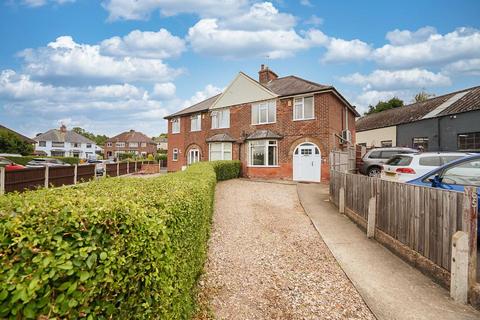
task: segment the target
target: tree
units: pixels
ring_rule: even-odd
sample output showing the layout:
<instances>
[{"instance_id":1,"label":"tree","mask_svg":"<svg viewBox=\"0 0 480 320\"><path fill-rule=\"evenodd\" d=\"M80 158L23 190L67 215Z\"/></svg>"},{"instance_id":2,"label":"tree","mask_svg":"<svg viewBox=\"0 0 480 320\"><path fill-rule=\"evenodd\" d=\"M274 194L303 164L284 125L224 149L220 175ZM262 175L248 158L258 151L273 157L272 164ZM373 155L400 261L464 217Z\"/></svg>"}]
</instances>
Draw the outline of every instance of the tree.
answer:
<instances>
[{"instance_id":1,"label":"tree","mask_svg":"<svg viewBox=\"0 0 480 320\"><path fill-rule=\"evenodd\" d=\"M98 145L101 146L105 144L106 140L110 139L105 135L96 135L92 133L87 131L80 127L75 127L71 130L93 141Z\"/></svg>"},{"instance_id":2,"label":"tree","mask_svg":"<svg viewBox=\"0 0 480 320\"><path fill-rule=\"evenodd\" d=\"M7 130L0 130L0 153L11 153L24 155L28 155L32 153L34 149L32 144L24 140L17 135Z\"/></svg>"},{"instance_id":3,"label":"tree","mask_svg":"<svg viewBox=\"0 0 480 320\"><path fill-rule=\"evenodd\" d=\"M434 94L430 94L424 91L422 91L417 94L416 94L414 98L414 102L422 102L427 100L435 96Z\"/></svg>"},{"instance_id":4,"label":"tree","mask_svg":"<svg viewBox=\"0 0 480 320\"><path fill-rule=\"evenodd\" d=\"M368 111L364 114L367 115L372 114L395 108L402 107L404 106L404 101L396 97L394 97L388 101L379 101L376 105L375 107L374 107L370 105Z\"/></svg>"}]
</instances>

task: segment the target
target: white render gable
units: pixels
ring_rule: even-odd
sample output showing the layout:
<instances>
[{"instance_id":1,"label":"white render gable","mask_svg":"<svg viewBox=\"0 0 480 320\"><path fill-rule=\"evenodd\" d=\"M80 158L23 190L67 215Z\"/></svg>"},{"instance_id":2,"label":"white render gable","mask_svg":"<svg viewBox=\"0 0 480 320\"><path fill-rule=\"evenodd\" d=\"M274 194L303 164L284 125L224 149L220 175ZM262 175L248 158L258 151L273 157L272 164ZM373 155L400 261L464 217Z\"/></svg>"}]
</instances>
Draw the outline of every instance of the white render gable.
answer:
<instances>
[{"instance_id":1,"label":"white render gable","mask_svg":"<svg viewBox=\"0 0 480 320\"><path fill-rule=\"evenodd\" d=\"M274 99L279 96L269 90L256 81L241 72L240 72L209 109L218 109L240 104Z\"/></svg>"}]
</instances>

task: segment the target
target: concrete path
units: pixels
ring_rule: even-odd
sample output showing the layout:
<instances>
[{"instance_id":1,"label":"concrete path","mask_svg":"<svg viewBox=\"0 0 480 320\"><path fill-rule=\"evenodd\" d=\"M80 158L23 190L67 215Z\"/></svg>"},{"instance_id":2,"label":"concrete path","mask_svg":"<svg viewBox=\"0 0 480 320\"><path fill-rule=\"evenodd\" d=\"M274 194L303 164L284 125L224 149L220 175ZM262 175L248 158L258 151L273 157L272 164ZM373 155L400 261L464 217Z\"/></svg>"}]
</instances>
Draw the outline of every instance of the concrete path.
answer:
<instances>
[{"instance_id":1,"label":"concrete path","mask_svg":"<svg viewBox=\"0 0 480 320\"><path fill-rule=\"evenodd\" d=\"M364 299L367 304L378 319L456 319L480 319L480 313L471 307L458 304L449 298L448 292L375 241L367 239L365 233L345 216L338 213L337 208L328 201L328 186L316 184L298 184L297 189L301 203L316 228L346 274L350 279Z\"/></svg>"}]
</instances>

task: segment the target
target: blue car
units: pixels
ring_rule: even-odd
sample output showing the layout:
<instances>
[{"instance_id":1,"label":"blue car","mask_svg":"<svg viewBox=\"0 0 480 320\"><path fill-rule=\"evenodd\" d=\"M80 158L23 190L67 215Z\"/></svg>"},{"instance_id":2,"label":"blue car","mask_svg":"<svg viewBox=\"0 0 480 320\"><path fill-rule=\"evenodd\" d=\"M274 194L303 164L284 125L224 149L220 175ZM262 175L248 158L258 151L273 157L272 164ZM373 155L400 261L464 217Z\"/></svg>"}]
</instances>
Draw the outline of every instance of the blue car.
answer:
<instances>
[{"instance_id":1,"label":"blue car","mask_svg":"<svg viewBox=\"0 0 480 320\"><path fill-rule=\"evenodd\" d=\"M442 166L416 179L407 182L408 184L453 190L463 192L465 186L472 186L477 187L478 203L480 203L480 154L476 154L459 159ZM480 226L480 207L479 205L478 225ZM477 234L480 240L480 228L477 228Z\"/></svg>"}]
</instances>

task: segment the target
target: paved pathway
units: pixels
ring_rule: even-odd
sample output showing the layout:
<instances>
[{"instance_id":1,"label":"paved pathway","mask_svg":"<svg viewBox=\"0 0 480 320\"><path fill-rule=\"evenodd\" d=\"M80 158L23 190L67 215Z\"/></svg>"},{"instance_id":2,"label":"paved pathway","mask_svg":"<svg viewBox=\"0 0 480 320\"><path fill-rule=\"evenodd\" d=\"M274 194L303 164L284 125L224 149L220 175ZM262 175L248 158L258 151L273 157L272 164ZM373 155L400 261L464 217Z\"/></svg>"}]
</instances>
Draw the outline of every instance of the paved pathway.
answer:
<instances>
[{"instance_id":1,"label":"paved pathway","mask_svg":"<svg viewBox=\"0 0 480 320\"><path fill-rule=\"evenodd\" d=\"M205 273L200 280L200 301L204 305L203 312L197 315L197 319L215 318L220 319L352 319L374 319L372 314L352 284L345 275L313 226L300 205L295 185L255 182L236 179L219 183L216 190L213 228L209 244L209 255L205 269Z\"/></svg>"},{"instance_id":2,"label":"paved pathway","mask_svg":"<svg viewBox=\"0 0 480 320\"><path fill-rule=\"evenodd\" d=\"M450 299L447 291L432 281L417 270L410 266L374 240L367 239L365 234L345 216L338 213L337 208L328 201L328 186L315 184L298 184L297 188L302 205L332 253L378 319L433 319L437 320L448 319L480 319L480 313L471 307L457 304Z\"/></svg>"}]
</instances>

